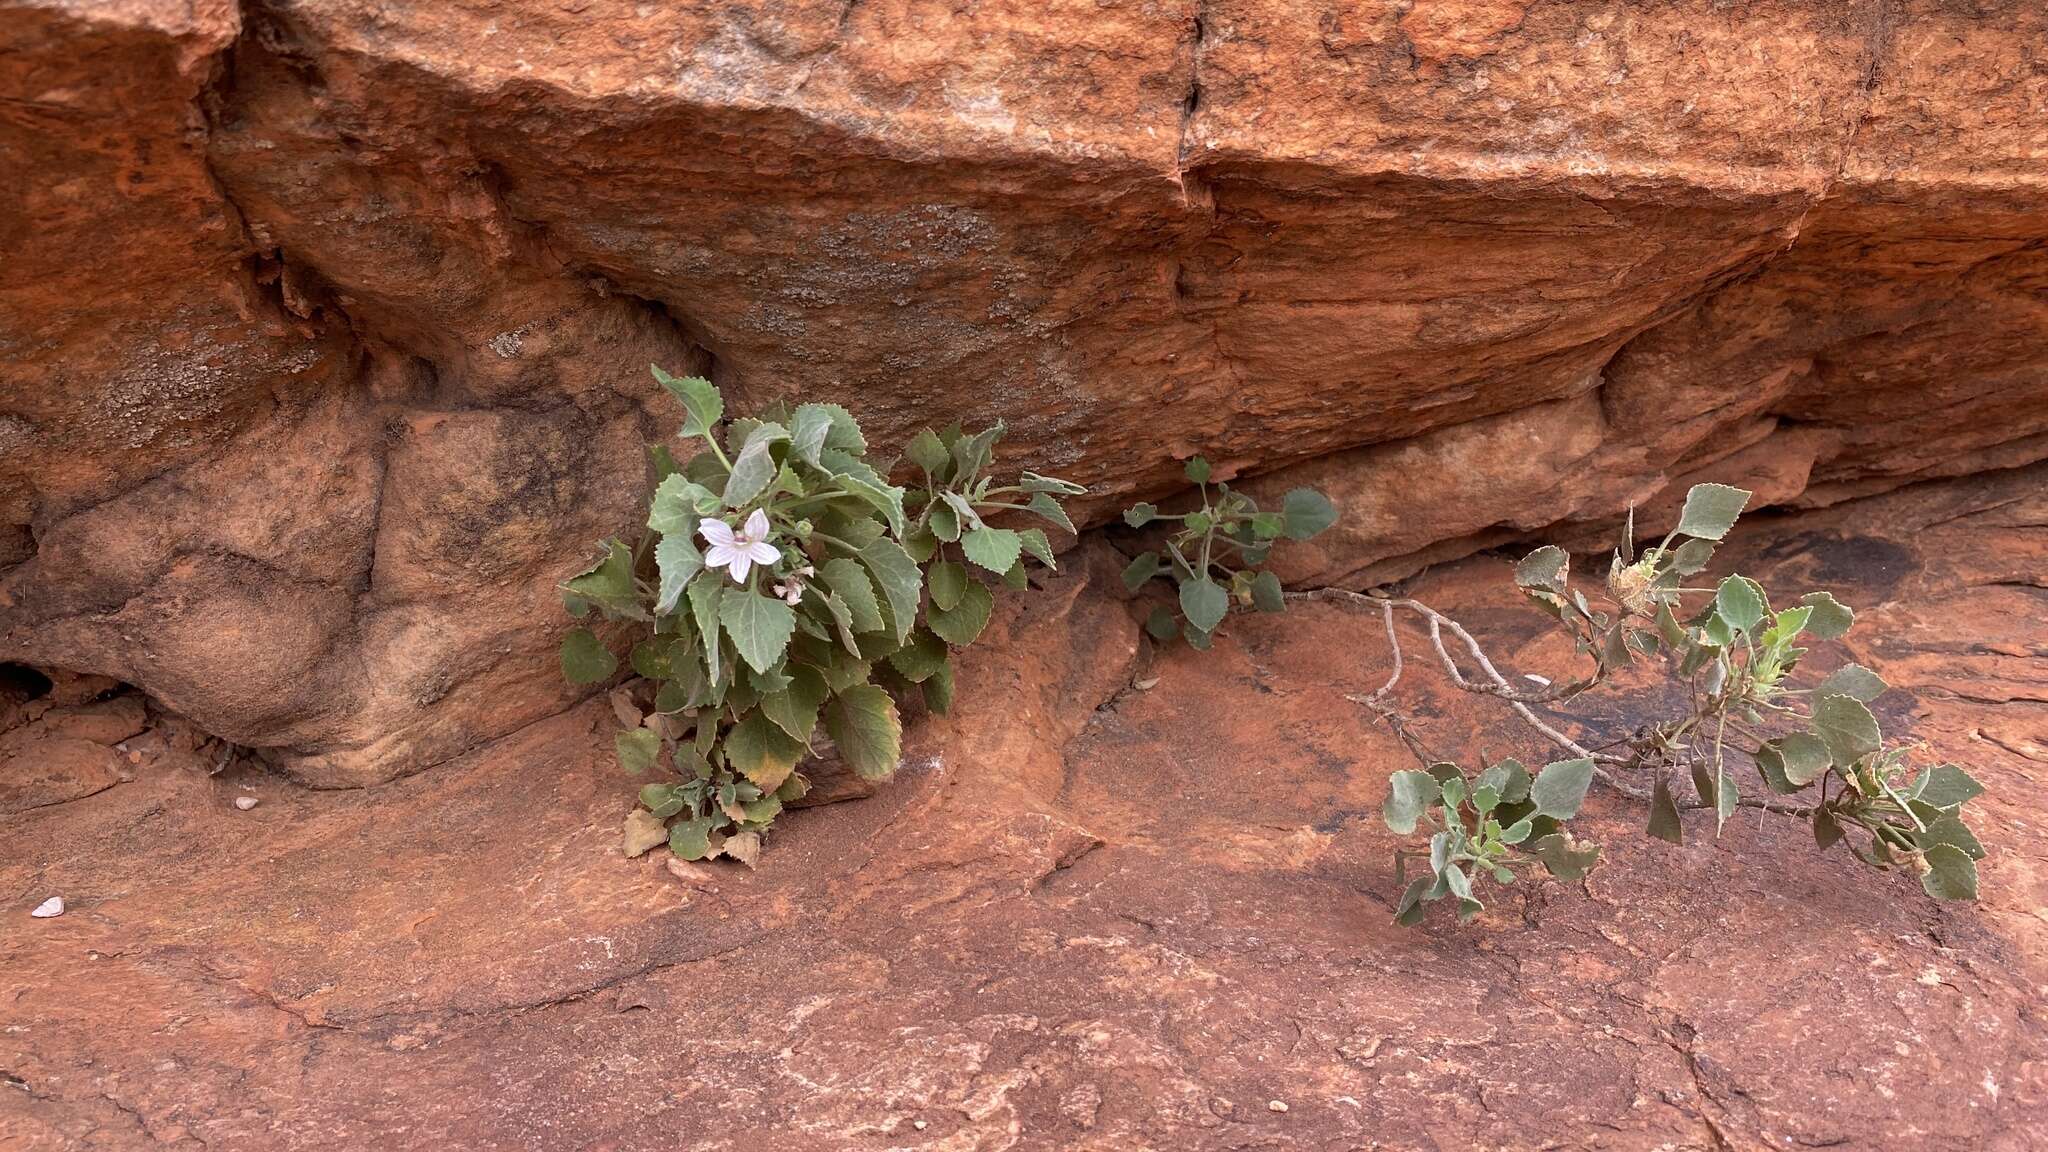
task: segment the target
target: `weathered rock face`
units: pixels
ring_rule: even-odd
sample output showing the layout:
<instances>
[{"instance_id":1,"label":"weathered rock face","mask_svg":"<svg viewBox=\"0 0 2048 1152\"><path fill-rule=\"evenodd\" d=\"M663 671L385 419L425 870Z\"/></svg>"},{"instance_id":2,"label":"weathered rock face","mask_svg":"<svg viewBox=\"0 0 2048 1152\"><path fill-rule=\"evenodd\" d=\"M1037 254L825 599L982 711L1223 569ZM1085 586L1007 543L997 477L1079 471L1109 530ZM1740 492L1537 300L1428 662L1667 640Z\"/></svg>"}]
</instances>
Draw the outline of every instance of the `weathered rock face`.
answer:
<instances>
[{"instance_id":1,"label":"weathered rock face","mask_svg":"<svg viewBox=\"0 0 2048 1152\"><path fill-rule=\"evenodd\" d=\"M1397 840L1377 817L1406 751L1346 695L1372 691L1392 668L1377 618L1322 603L1233 619L1211 652L1148 652L1107 545L1093 540L1040 593L1005 594L987 641L961 660L958 719L911 726L908 770L872 800L784 815L757 872L722 863L673 877L658 857L621 858L618 827L637 787L612 762L610 709L594 701L423 775L355 792L313 792L238 766L216 777L173 741L131 738L124 758L97 743L129 730L117 717L36 720L116 761L119 779L50 790L17 813L0 790L0 1106L0 1147L27 1151L725 1147L752 1152L1350 1149L2035 1149L2047 1114L2048 840L2035 797L2048 754L2048 466L1745 524L1720 555L1777 594L1823 585L1859 610L1858 629L1810 659L1866 663L1893 685L1876 703L1893 732L1967 764L1987 786L1970 819L1986 848L1981 904L1934 904L1907 875L1876 873L1790 819L1688 815L1683 847L1646 838L1641 805L1596 788L1575 828L1603 846L1603 863L1579 885L1540 880L1486 891L1487 913L1461 927L1441 905L1412 930L1391 924ZM1472 625L1505 669L1557 673L1575 663L1494 556L1431 571L1416 593ZM1399 692L1433 747L1547 758L1526 726L1411 658ZM1568 708L1594 737L1651 720L1644 694L1598 690ZM70 911L43 922L26 911L54 894Z\"/></svg>"},{"instance_id":2,"label":"weathered rock face","mask_svg":"<svg viewBox=\"0 0 2048 1152\"><path fill-rule=\"evenodd\" d=\"M1292 6L1232 1L936 7L915 2L379 5L360 0L159 4L11 2L0 24L0 153L25 177L0 188L0 352L0 658L119 676L316 783L352 784L420 767L559 709L550 585L631 518L643 477L637 445L666 429L645 365L708 371L744 406L799 393L844 401L887 440L931 421L1009 419L1014 460L1099 485L1098 518L1127 496L1169 490L1186 455L1331 489L1353 515L1317 552L1291 561L1295 579L1367 581L1558 521L1602 521L1701 476L1749 481L1775 501L1820 500L2048 455L2048 209L2047 15L2020 0L1778 0L1752 5L1413 0Z\"/></svg>"}]
</instances>

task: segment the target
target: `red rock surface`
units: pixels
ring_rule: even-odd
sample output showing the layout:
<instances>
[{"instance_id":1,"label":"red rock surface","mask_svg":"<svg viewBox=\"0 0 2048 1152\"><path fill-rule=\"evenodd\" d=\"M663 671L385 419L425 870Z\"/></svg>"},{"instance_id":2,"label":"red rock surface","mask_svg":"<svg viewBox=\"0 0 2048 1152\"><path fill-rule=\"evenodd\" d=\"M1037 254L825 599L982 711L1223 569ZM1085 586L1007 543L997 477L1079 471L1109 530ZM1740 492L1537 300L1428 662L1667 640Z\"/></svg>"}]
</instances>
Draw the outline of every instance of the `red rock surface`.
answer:
<instances>
[{"instance_id":1,"label":"red rock surface","mask_svg":"<svg viewBox=\"0 0 2048 1152\"><path fill-rule=\"evenodd\" d=\"M1895 685L1877 706L1902 731L1972 765L1990 789L1974 822L1988 849L1981 905L1935 905L1907 877L1878 875L1778 819L1737 818L1718 842L1698 823L1682 849L1645 839L1631 802L1596 791L1588 822L1609 856L1583 885L1544 883L1504 893L1476 926L1390 924L1392 838L1376 818L1400 746L1342 698L1386 676L1378 621L1322 604L1233 620L1211 654L1146 651L1104 544L1091 542L1043 592L1007 597L992 638L963 664L956 719L912 726L910 770L874 798L785 816L757 872L715 865L678 879L655 857L623 860L615 843L635 785L615 772L602 702L542 721L435 771L355 791L315 791L137 736L129 782L0 819L0 1148L646 1148L815 1149L1688 1148L2030 1149L2048 1118L2047 877L2032 792L2048 762L2048 470L2037 466L1749 524L1723 553L1775 589L1830 587L1862 614L1847 650ZM1556 647L1507 586L1506 560L1489 554L1425 574L1413 591L1464 619L1514 668L1552 667ZM1442 746L1540 757L1525 731L1415 669L1407 702ZM1595 694L1579 710L1596 726L1629 721L1625 699ZM29 920L26 910L56 892L71 908L57 920Z\"/></svg>"},{"instance_id":2,"label":"red rock surface","mask_svg":"<svg viewBox=\"0 0 2048 1152\"><path fill-rule=\"evenodd\" d=\"M745 406L794 393L846 401L888 442L925 421L1010 419L1015 461L1099 486L1089 517L1172 486L1185 456L1329 487L1355 514L1290 576L1364 583L1559 521L1599 522L1704 475L1748 481L1773 500L1814 502L2048 455L2048 367L2042 349L2048 90L2041 6L2016 0L1694 0L1652 5L1512 0L930 4L914 0L480 2L7 0L0 21L0 238L0 659L116 676L313 784L345 787L421 769L570 704L548 669L558 623L545 590L632 516L642 471L634 446L665 431L644 366L709 371Z\"/></svg>"}]
</instances>

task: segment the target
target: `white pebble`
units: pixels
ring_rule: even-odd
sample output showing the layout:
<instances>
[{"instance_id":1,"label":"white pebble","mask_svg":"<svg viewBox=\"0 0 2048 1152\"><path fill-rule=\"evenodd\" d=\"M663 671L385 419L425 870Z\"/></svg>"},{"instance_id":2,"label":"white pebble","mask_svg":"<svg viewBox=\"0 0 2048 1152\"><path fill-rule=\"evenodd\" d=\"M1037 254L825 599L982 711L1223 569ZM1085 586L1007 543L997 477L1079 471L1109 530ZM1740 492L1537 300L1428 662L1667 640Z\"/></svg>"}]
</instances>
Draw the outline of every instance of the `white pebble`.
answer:
<instances>
[{"instance_id":1,"label":"white pebble","mask_svg":"<svg viewBox=\"0 0 2048 1152\"><path fill-rule=\"evenodd\" d=\"M66 909L63 898L54 896L49 898L32 910L31 916L38 918L54 918L62 915Z\"/></svg>"},{"instance_id":2,"label":"white pebble","mask_svg":"<svg viewBox=\"0 0 2048 1152\"><path fill-rule=\"evenodd\" d=\"M924 1120L921 1119L914 1121L913 1127L920 1132L924 1130L928 1127L928 1122Z\"/></svg>"},{"instance_id":3,"label":"white pebble","mask_svg":"<svg viewBox=\"0 0 2048 1152\"><path fill-rule=\"evenodd\" d=\"M235 798L233 802L235 808L242 811L248 811L259 805L259 798L251 795L242 795Z\"/></svg>"},{"instance_id":4,"label":"white pebble","mask_svg":"<svg viewBox=\"0 0 2048 1152\"><path fill-rule=\"evenodd\" d=\"M1267 1106L1270 1111L1276 1113L1284 1113L1289 1110L1289 1106L1284 1102L1278 1099L1270 1100Z\"/></svg>"}]
</instances>

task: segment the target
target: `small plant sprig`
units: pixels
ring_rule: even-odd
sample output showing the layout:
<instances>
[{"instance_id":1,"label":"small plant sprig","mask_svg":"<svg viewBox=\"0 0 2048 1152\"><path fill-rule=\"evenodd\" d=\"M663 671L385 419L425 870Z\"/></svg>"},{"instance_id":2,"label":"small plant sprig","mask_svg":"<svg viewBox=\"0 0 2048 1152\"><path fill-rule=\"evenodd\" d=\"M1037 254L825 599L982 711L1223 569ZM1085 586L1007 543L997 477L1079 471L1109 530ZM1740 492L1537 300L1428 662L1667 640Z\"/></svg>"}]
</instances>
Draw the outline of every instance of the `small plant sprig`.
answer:
<instances>
[{"instance_id":1,"label":"small plant sprig","mask_svg":"<svg viewBox=\"0 0 2048 1152\"><path fill-rule=\"evenodd\" d=\"M1577 814L1594 774L1590 758L1553 762L1533 777L1520 762L1509 758L1468 778L1456 764L1438 761L1422 771L1395 772L1383 817L1390 828L1403 836L1414 833L1421 819L1434 829L1427 851L1396 850L1396 884L1403 889L1395 916L1404 926L1420 922L1428 902L1454 896L1459 901L1459 919L1468 920L1485 909L1473 890L1473 878L1489 876L1499 884L1512 884L1517 866L1539 864L1559 879L1574 880L1586 874L1598 859L1599 847L1578 844L1563 823ZM1406 863L1411 859L1426 860L1430 874L1408 881Z\"/></svg>"},{"instance_id":2,"label":"small plant sprig","mask_svg":"<svg viewBox=\"0 0 2048 1152\"><path fill-rule=\"evenodd\" d=\"M1549 545L1522 558L1513 577L1526 597L1557 620L1592 667L1576 677L1508 679L1465 627L1418 601L1325 589L1299 595L1376 608L1395 655L1392 676L1375 693L1352 698L1382 717L1426 769L1396 774L1383 817L1394 832L1411 835L1424 808L1440 800L1430 852L1432 877L1405 886L1397 917L1410 924L1427 901L1456 895L1464 918L1484 908L1471 891L1474 878L1511 879L1513 854L1526 853L1563 878L1584 874L1599 852L1540 822L1569 818L1578 800L1548 811L1537 794L1551 774L1599 780L1648 806L1648 835L1682 844L1684 808L1712 811L1716 835L1739 807L1805 819L1822 850L1846 840L1857 858L1880 870L1907 869L1935 899L1973 900L1983 848L1962 819L1962 807L1984 791L1963 767L1947 762L1911 768L1912 748L1887 744L1868 705L1887 688L1879 675L1857 664L1844 665L1807 688L1791 683L1808 650L1801 642L1838 640L1854 623L1854 613L1824 590L1806 593L1791 607L1774 609L1760 583L1740 574L1692 587L1752 495L1743 489L1707 483L1690 489L1677 525L1658 545L1635 553L1632 516L1609 565L1601 608L1570 582L1570 555ZM1430 753L1407 719L1386 701L1404 671L1395 611L1421 615L1436 659L1457 688L1500 700L1540 735L1575 758L1548 766L1519 800L1517 771L1496 764L1473 778ZM1533 710L1561 703L1609 680L1639 659L1657 660L1683 690L1684 707L1598 749L1588 749ZM1480 673L1470 676L1445 641L1446 632ZM1673 781L1690 782L1692 795L1683 801ZM1405 860L1423 853L1397 854L1397 873L1405 874Z\"/></svg>"},{"instance_id":3,"label":"small plant sprig","mask_svg":"<svg viewBox=\"0 0 2048 1152\"><path fill-rule=\"evenodd\" d=\"M1145 626L1149 635L1163 643L1180 634L1195 649L1206 649L1233 604L1268 612L1285 611L1285 595L1275 574L1260 569L1276 540L1308 540L1333 525L1338 514L1325 495L1307 487L1286 492L1280 512L1261 511L1251 496L1217 481L1212 500L1211 463L1198 455L1187 462L1184 475L1198 488L1200 507L1178 515L1162 514L1154 504L1140 503L1124 511L1124 522L1135 529L1162 520L1181 524L1166 540L1162 551L1146 551L1135 557L1122 573L1125 587L1134 594L1156 577L1169 579L1178 586L1177 610L1162 604L1154 608Z\"/></svg>"},{"instance_id":4,"label":"small plant sprig","mask_svg":"<svg viewBox=\"0 0 2048 1152\"><path fill-rule=\"evenodd\" d=\"M646 684L612 693L624 729L616 735L616 756L629 773L672 767L674 778L646 785L626 832L627 850L635 854L663 841L686 861L726 855L752 865L776 816L810 786L798 766L826 740L853 771L868 780L889 777L901 760L901 718L894 697L917 693L934 712L948 711L954 693L950 651L974 643L990 620L995 598L977 571L1017 589L1026 586L1025 558L1056 567L1044 529L995 527L984 514L1021 511L1073 531L1058 497L1082 494L1081 486L1029 472L999 487L987 474L1003 424L974 433L923 430L907 448L922 483L900 488L873 461L858 422L840 406L810 403L728 421L720 392L706 379L673 377L655 366L654 377L686 410L679 439L702 441L702 449L680 464L665 443L649 448L656 480L643 536L632 548L616 538L604 542L602 559L561 585L568 612L628 624L630 669ZM575 628L560 652L564 676L574 684L595 686L616 676L619 658L594 630Z\"/></svg>"}]
</instances>

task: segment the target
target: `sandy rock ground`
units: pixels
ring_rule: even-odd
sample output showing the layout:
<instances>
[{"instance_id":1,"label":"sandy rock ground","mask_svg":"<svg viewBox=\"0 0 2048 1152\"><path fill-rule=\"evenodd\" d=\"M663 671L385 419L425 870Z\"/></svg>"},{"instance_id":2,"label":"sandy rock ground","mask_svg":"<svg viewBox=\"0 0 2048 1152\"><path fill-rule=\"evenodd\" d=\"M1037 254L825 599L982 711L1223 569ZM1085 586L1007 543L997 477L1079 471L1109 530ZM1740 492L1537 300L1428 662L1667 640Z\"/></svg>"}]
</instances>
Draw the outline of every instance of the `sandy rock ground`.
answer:
<instances>
[{"instance_id":1,"label":"sandy rock ground","mask_svg":"<svg viewBox=\"0 0 2048 1152\"><path fill-rule=\"evenodd\" d=\"M1718 841L1698 822L1681 848L1644 839L1632 801L1596 790L1586 822L1608 857L1583 884L1541 883L1502 893L1479 923L1391 924L1393 838L1376 818L1400 746L1342 696L1377 686L1389 667L1377 621L1320 603L1235 622L1209 655L1145 647L1107 543L1091 542L1039 594L1014 597L963 669L956 715L912 726L909 768L875 798L787 816L755 873L722 865L675 876L658 854L627 861L616 842L635 785L613 767L602 700L539 722L449 765L370 788L315 791L262 772L121 696L48 707L8 736L0 789L0 1149L787 1149L2032 1148L2048 1115L2048 875L2032 787L2048 764L2048 469L1921 486L1817 513L1757 518L1723 552L1774 589L1829 587L1862 613L1845 651L1891 680L1882 715L1982 777L1983 902L1940 907L1910 882L1816 850L1803 827L1745 811ZM1510 593L1506 559L1486 554L1421 576L1414 593L1463 619L1517 670L1555 670L1561 653ZM1424 736L1445 747L1542 757L1526 732L1421 670L1405 681ZM1624 697L1594 694L1579 709L1593 735L1632 722ZM48 921L27 912L54 893L70 910Z\"/></svg>"}]
</instances>

